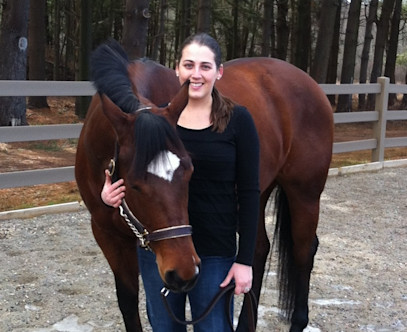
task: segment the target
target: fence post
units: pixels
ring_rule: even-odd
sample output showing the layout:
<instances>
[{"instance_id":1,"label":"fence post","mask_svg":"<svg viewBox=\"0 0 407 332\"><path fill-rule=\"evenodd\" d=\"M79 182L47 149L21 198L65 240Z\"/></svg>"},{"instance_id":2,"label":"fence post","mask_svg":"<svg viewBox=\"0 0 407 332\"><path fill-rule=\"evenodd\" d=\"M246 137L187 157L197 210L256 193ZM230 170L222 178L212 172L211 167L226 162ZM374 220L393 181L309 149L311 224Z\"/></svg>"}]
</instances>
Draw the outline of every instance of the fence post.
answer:
<instances>
[{"instance_id":1,"label":"fence post","mask_svg":"<svg viewBox=\"0 0 407 332\"><path fill-rule=\"evenodd\" d=\"M388 77L379 77L378 82L381 86L381 93L376 95L375 104L375 109L378 113L378 121L373 123L373 135L377 142L377 147L372 150L372 161L375 162L384 160L384 152L386 131L387 113L388 102L389 94L389 87L390 81Z\"/></svg>"}]
</instances>

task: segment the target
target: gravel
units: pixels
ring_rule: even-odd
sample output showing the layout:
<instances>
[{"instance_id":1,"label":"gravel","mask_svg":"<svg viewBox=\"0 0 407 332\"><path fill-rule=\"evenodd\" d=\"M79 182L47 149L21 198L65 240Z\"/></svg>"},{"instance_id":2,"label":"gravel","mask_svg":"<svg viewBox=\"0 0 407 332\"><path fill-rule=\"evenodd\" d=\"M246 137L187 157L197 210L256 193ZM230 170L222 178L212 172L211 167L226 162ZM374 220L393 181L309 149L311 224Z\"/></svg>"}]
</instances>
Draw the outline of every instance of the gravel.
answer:
<instances>
[{"instance_id":1,"label":"gravel","mask_svg":"<svg viewBox=\"0 0 407 332\"><path fill-rule=\"evenodd\" d=\"M310 303L310 324L307 331L407 331L407 167L387 168L377 171L329 177L322 199L320 222L318 232L320 243L311 280ZM125 331L117 305L113 277L109 267L91 233L88 211L82 210L74 213L48 214L27 219L11 219L0 221L0 290L0 331L55 332ZM258 331L286 331L289 327L281 321L276 304L277 295L275 282L274 261L270 260L271 268L265 282L260 303ZM143 304L140 310L146 331L151 331L147 323ZM271 230L272 218L268 216L267 221Z\"/></svg>"}]
</instances>

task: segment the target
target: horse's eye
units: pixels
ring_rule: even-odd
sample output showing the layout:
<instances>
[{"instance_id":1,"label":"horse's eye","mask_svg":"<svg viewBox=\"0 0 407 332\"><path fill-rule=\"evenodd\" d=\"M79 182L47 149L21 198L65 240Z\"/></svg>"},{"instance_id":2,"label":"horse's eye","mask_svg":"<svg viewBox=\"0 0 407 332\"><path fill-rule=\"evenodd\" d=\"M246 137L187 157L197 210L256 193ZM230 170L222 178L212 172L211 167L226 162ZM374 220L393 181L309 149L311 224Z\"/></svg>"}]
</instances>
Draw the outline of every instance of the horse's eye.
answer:
<instances>
[{"instance_id":1,"label":"horse's eye","mask_svg":"<svg viewBox=\"0 0 407 332\"><path fill-rule=\"evenodd\" d=\"M182 157L180 161L180 165L186 170L190 169L191 167L193 170L193 166L190 158L188 157Z\"/></svg>"},{"instance_id":2,"label":"horse's eye","mask_svg":"<svg viewBox=\"0 0 407 332\"><path fill-rule=\"evenodd\" d=\"M137 191L137 192L141 192L141 187L139 185L135 184L131 186L131 189Z\"/></svg>"}]
</instances>

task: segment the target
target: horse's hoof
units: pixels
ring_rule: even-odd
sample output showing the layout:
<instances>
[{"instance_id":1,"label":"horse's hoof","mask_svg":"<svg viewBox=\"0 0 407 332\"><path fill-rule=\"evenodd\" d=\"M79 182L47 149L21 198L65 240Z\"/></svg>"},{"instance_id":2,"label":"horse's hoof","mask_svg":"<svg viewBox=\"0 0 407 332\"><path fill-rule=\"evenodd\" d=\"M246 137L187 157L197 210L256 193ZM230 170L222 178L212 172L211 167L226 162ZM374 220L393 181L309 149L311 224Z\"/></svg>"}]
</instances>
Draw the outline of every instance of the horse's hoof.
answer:
<instances>
[{"instance_id":1,"label":"horse's hoof","mask_svg":"<svg viewBox=\"0 0 407 332\"><path fill-rule=\"evenodd\" d=\"M302 327L301 325L301 327L297 325L293 325L291 326L289 331L292 332L301 332L308 326Z\"/></svg>"}]
</instances>

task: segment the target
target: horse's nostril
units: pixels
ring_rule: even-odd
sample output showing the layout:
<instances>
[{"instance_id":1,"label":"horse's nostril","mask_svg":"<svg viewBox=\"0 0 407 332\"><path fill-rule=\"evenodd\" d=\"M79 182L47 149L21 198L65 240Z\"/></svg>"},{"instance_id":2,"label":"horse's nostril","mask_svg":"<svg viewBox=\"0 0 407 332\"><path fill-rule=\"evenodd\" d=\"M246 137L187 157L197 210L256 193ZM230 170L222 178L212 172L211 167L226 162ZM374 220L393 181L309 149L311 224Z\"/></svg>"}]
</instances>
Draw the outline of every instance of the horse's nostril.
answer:
<instances>
[{"instance_id":1,"label":"horse's nostril","mask_svg":"<svg viewBox=\"0 0 407 332\"><path fill-rule=\"evenodd\" d=\"M165 281L168 287L169 288L174 291L178 290L181 288L182 288L183 283L184 283L182 279L180 278L175 270L170 270L172 271L167 271L165 275Z\"/></svg>"},{"instance_id":2,"label":"horse's nostril","mask_svg":"<svg viewBox=\"0 0 407 332\"><path fill-rule=\"evenodd\" d=\"M180 278L176 270L167 271L165 274L165 286L172 291L177 292L186 292L190 290L194 287L199 276L200 268L198 265L196 268L195 274L192 279L186 280Z\"/></svg>"}]
</instances>

